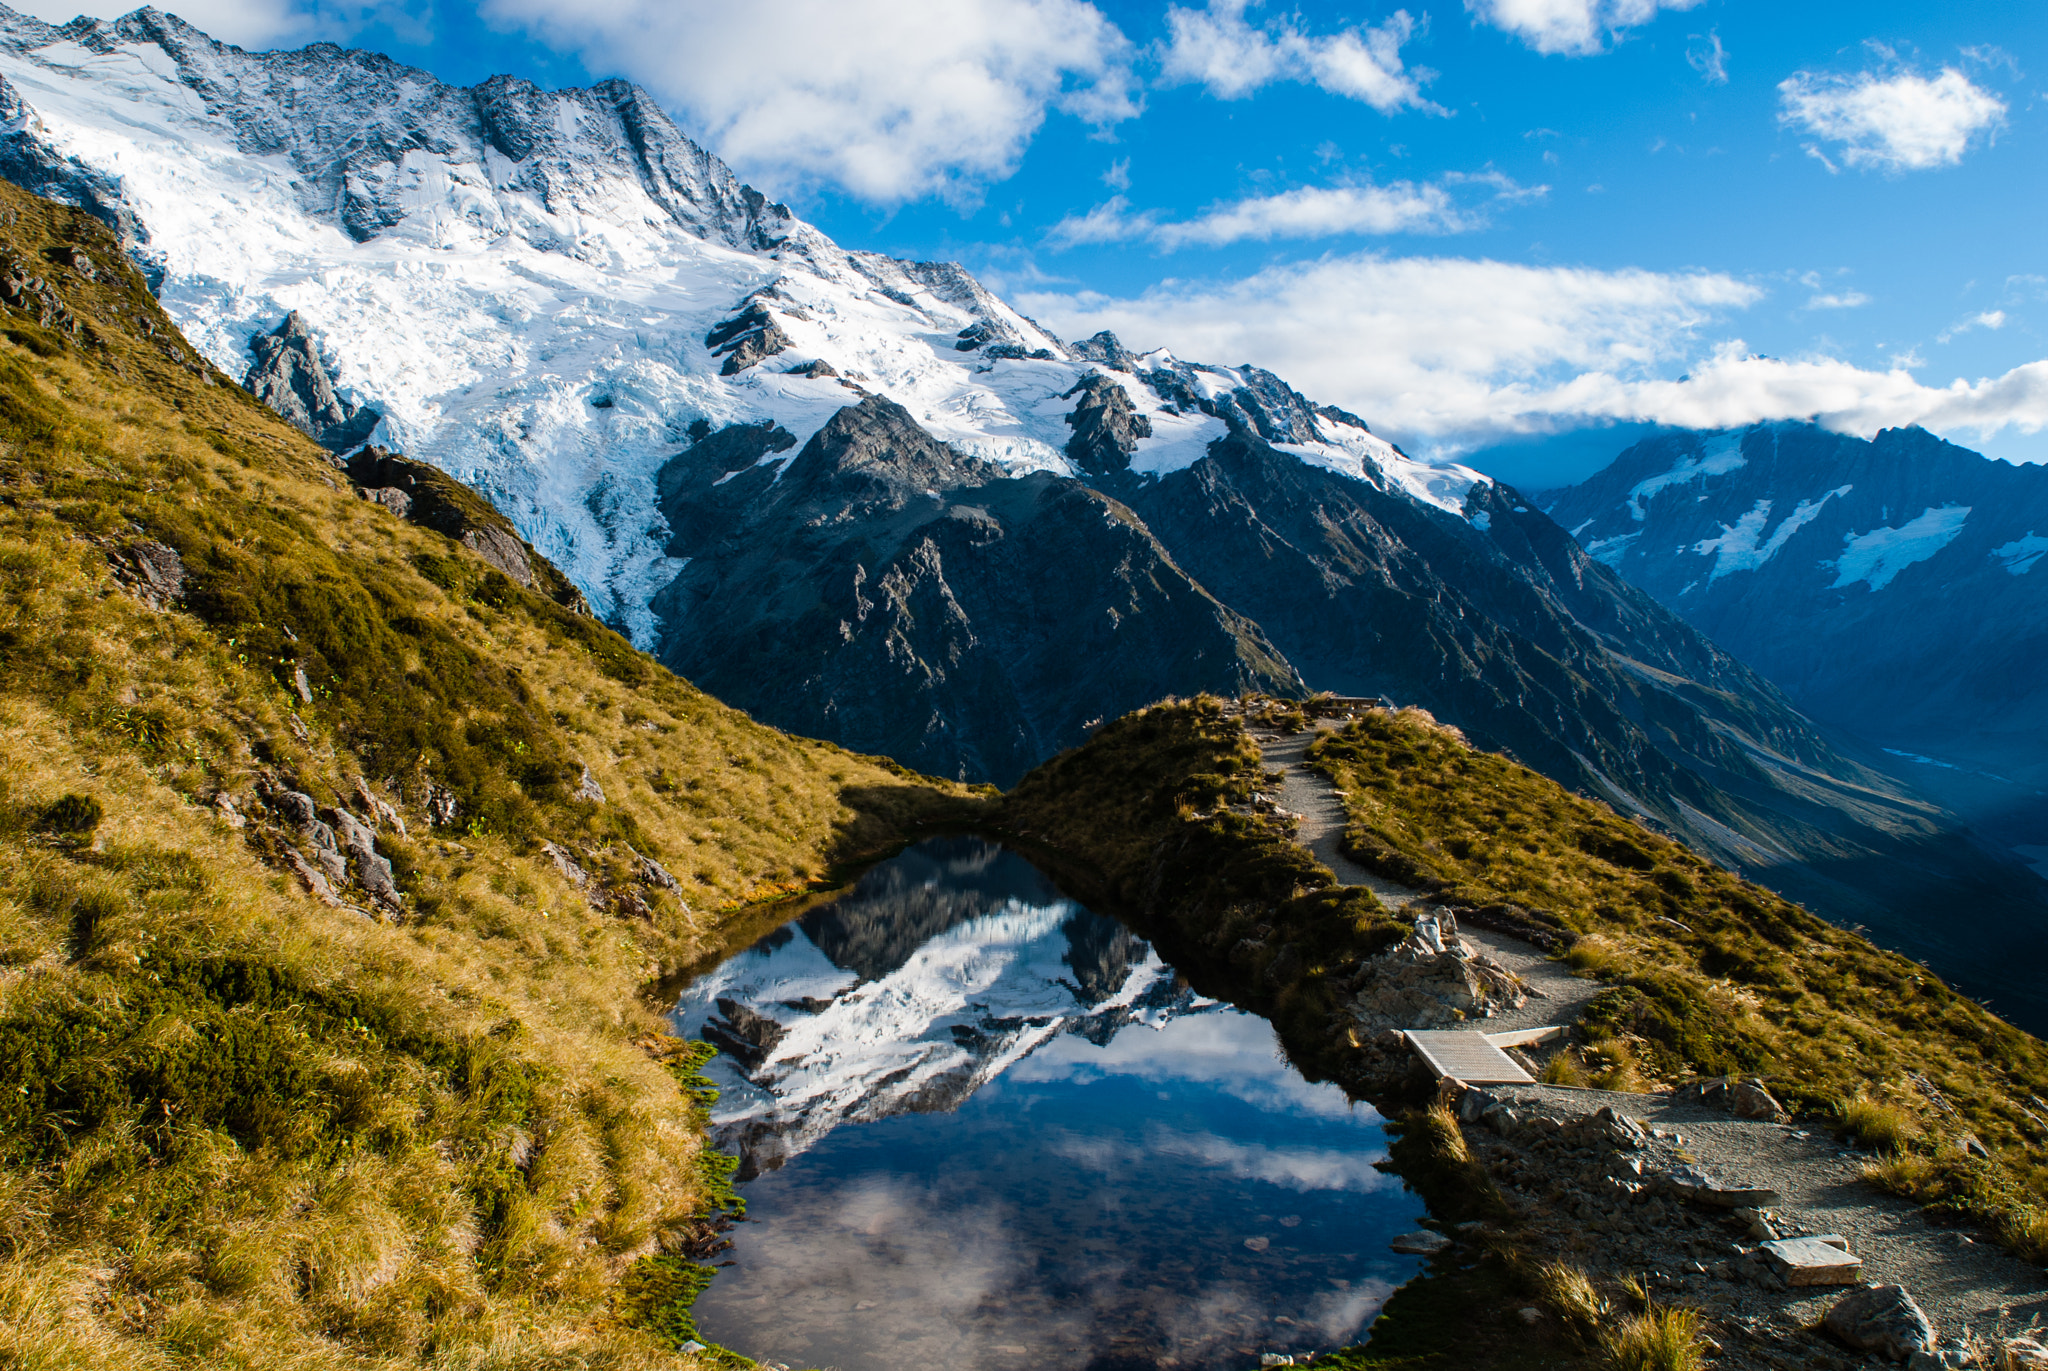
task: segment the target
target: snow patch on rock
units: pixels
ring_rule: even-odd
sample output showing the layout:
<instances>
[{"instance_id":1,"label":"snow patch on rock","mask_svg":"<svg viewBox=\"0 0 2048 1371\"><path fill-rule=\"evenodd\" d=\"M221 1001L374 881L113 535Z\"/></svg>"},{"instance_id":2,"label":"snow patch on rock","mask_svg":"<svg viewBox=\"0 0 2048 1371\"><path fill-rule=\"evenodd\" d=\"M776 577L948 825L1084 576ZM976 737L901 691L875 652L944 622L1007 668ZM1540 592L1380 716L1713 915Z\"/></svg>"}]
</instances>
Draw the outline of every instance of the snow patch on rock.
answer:
<instances>
[{"instance_id":1,"label":"snow patch on rock","mask_svg":"<svg viewBox=\"0 0 2048 1371\"><path fill-rule=\"evenodd\" d=\"M1833 563L1823 563L1839 572L1831 588L1839 590L1862 580L1873 592L1885 588L1903 569L1934 557L1960 534L1971 507L1951 505L1924 509L1923 513L1899 528L1881 527L1865 534L1845 534L1843 554Z\"/></svg>"}]
</instances>

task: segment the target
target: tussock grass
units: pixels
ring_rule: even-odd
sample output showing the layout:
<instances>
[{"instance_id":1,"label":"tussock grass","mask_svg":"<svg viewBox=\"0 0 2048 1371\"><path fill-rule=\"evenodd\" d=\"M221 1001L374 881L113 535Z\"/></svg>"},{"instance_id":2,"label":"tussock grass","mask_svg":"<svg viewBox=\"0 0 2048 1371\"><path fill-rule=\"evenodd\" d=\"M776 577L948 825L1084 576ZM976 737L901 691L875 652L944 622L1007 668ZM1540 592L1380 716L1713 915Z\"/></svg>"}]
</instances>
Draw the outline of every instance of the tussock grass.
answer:
<instances>
[{"instance_id":1,"label":"tussock grass","mask_svg":"<svg viewBox=\"0 0 2048 1371\"><path fill-rule=\"evenodd\" d=\"M1601 1292L1584 1269L1565 1262L1552 1261L1538 1264L1527 1270L1526 1279L1536 1297L1555 1314L1571 1336L1583 1344L1592 1345L1613 1312L1610 1301Z\"/></svg>"},{"instance_id":2,"label":"tussock grass","mask_svg":"<svg viewBox=\"0 0 2048 1371\"><path fill-rule=\"evenodd\" d=\"M1694 1308L1651 1305L1639 1312L1626 1316L1600 1340L1604 1361L1615 1371L1699 1371L1705 1364L1700 1312Z\"/></svg>"},{"instance_id":3,"label":"tussock grass","mask_svg":"<svg viewBox=\"0 0 2048 1371\"><path fill-rule=\"evenodd\" d=\"M693 1062L641 989L715 953L760 900L806 890L931 824L971 817L980 801L960 788L760 726L661 670L608 630L512 583L448 539L358 499L319 450L193 356L95 220L0 185L0 244L37 263L81 324L70 333L0 310L0 1136L0 1363L32 1367L670 1367L688 1313L673 1297L622 1299L708 1241L728 1169L705 1153ZM397 808L409 832L380 834L407 906L395 924L312 900L287 873L257 783L272 782L357 809L360 783ZM143 536L175 547L189 572L182 604L158 611L121 588L113 571ZM558 843L601 882L628 889L641 853L675 873L679 894L644 885L637 909L594 904L540 849ZM100 268L95 280L48 263L63 244L84 245ZM424 806L431 788L458 801L457 824L436 829ZM604 789L604 803L574 797L585 767ZM253 821L236 830L215 802L226 798Z\"/></svg>"},{"instance_id":4,"label":"tussock grass","mask_svg":"<svg viewBox=\"0 0 2048 1371\"><path fill-rule=\"evenodd\" d=\"M1899 1105L1861 1095L1840 1105L1837 1123L1841 1132L1859 1148L1888 1153L1902 1151L1921 1136L1923 1130L1912 1113Z\"/></svg>"}]
</instances>

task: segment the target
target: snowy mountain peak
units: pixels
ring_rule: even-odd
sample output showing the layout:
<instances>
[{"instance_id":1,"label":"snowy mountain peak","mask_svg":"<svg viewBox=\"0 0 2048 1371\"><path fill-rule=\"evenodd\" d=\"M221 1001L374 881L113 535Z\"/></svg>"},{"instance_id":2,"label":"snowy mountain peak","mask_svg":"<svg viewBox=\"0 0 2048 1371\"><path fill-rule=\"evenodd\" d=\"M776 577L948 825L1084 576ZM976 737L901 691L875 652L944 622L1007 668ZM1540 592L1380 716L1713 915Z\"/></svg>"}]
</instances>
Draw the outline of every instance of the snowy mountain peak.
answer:
<instances>
[{"instance_id":1,"label":"snowy mountain peak","mask_svg":"<svg viewBox=\"0 0 2048 1371\"><path fill-rule=\"evenodd\" d=\"M778 424L801 442L862 392L888 395L936 438L1012 472L1069 473L1070 393L1085 372L1112 370L1151 429L1131 455L1130 470L1152 477L1187 467L1234 424L1246 424L1302 458L1459 512L1474 477L1414 465L1349 417L1318 410L1268 373L1067 344L996 297L962 267L844 250L750 187L675 126L644 91L621 80L554 92L506 75L462 89L380 55L321 44L290 52L252 53L213 40L177 18L146 8L112 21L82 20L60 27L0 9L0 175L100 213L161 282L163 303L212 362L238 377L251 365L250 340L297 310L334 364L337 393L385 416L377 437L483 488L611 619L651 643L650 597L673 575L652 478L694 425Z\"/></svg>"}]
</instances>

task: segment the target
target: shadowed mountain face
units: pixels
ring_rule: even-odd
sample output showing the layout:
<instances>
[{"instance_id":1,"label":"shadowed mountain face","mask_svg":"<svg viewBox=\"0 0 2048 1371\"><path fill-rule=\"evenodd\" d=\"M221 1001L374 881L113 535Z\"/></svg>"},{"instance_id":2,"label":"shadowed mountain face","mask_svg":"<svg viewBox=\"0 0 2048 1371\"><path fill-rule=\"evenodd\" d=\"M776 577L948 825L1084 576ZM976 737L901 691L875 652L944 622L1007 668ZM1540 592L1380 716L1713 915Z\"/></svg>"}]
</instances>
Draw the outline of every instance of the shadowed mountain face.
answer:
<instances>
[{"instance_id":1,"label":"shadowed mountain face","mask_svg":"<svg viewBox=\"0 0 2048 1371\"><path fill-rule=\"evenodd\" d=\"M2048 467L2008 465L1946 443L1917 428L1885 430L1870 442L1803 424L1773 424L1738 432L1664 434L1628 449L1607 469L1575 487L1545 495L1546 506L1595 556L1777 683L1804 712L1889 749L1889 763L2013 844L2048 843L2048 646Z\"/></svg>"},{"instance_id":2,"label":"shadowed mountain face","mask_svg":"<svg viewBox=\"0 0 2048 1371\"><path fill-rule=\"evenodd\" d=\"M1040 472L1016 479L934 441L894 402L872 395L838 412L786 466L755 463L788 437L751 429L741 438L713 434L673 460L661 473L664 509L674 534L669 553L690 562L654 603L667 631L661 656L674 670L780 726L821 735L941 774L1006 783L1085 734L1085 725L1177 692L1299 691L1303 684L1256 627L1196 584L1127 508L1081 483Z\"/></svg>"},{"instance_id":3,"label":"shadowed mountain face","mask_svg":"<svg viewBox=\"0 0 2048 1371\"><path fill-rule=\"evenodd\" d=\"M1459 512L1300 460L1238 421L1187 467L1161 475L1128 471L1113 453L1133 436L1097 385L1071 395L1089 482L1042 472L1016 478L934 441L896 404L874 395L840 411L792 458L793 437L768 425L709 433L663 469L662 496L684 572L658 599L669 665L768 720L965 778L1011 783L1032 764L1085 738L1087 721L1175 692L1318 688L1418 704L1521 760L1817 907L1929 954L1946 945L1923 911L1962 898L1980 913L1978 936L2022 954L2042 911L2028 872L1957 832L1954 821L1883 773L1843 754L1770 683L1580 549L1564 530L1507 486L1474 484Z\"/></svg>"}]
</instances>

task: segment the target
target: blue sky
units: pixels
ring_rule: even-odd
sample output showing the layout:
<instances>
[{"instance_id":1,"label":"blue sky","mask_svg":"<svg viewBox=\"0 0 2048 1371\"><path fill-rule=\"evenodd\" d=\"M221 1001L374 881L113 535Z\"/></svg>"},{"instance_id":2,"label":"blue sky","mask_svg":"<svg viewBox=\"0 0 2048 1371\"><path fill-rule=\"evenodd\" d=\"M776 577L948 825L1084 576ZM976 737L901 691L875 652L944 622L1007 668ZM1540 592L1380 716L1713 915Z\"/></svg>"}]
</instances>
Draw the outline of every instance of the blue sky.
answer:
<instances>
[{"instance_id":1,"label":"blue sky","mask_svg":"<svg viewBox=\"0 0 2048 1371\"><path fill-rule=\"evenodd\" d=\"M1404 6L1049 0L796 0L755 8L696 0L489 0L478 6L296 4L294 0L206 0L184 17L245 46L290 46L319 36L382 50L464 85L504 70L555 86L622 74L649 86L691 132L845 245L958 260L1064 333L1111 325L1133 346L1170 346L1189 359L1266 364L1315 398L1345 404L1415 451L1467 457L1527 486L1584 473L1645 423L1715 424L1815 413L1848 430L1919 420L1964 444L2013 460L2048 460L2048 194L2038 73L2048 69L2048 7L2005 3L1761 3L1756 0L1410 0Z\"/></svg>"}]
</instances>

